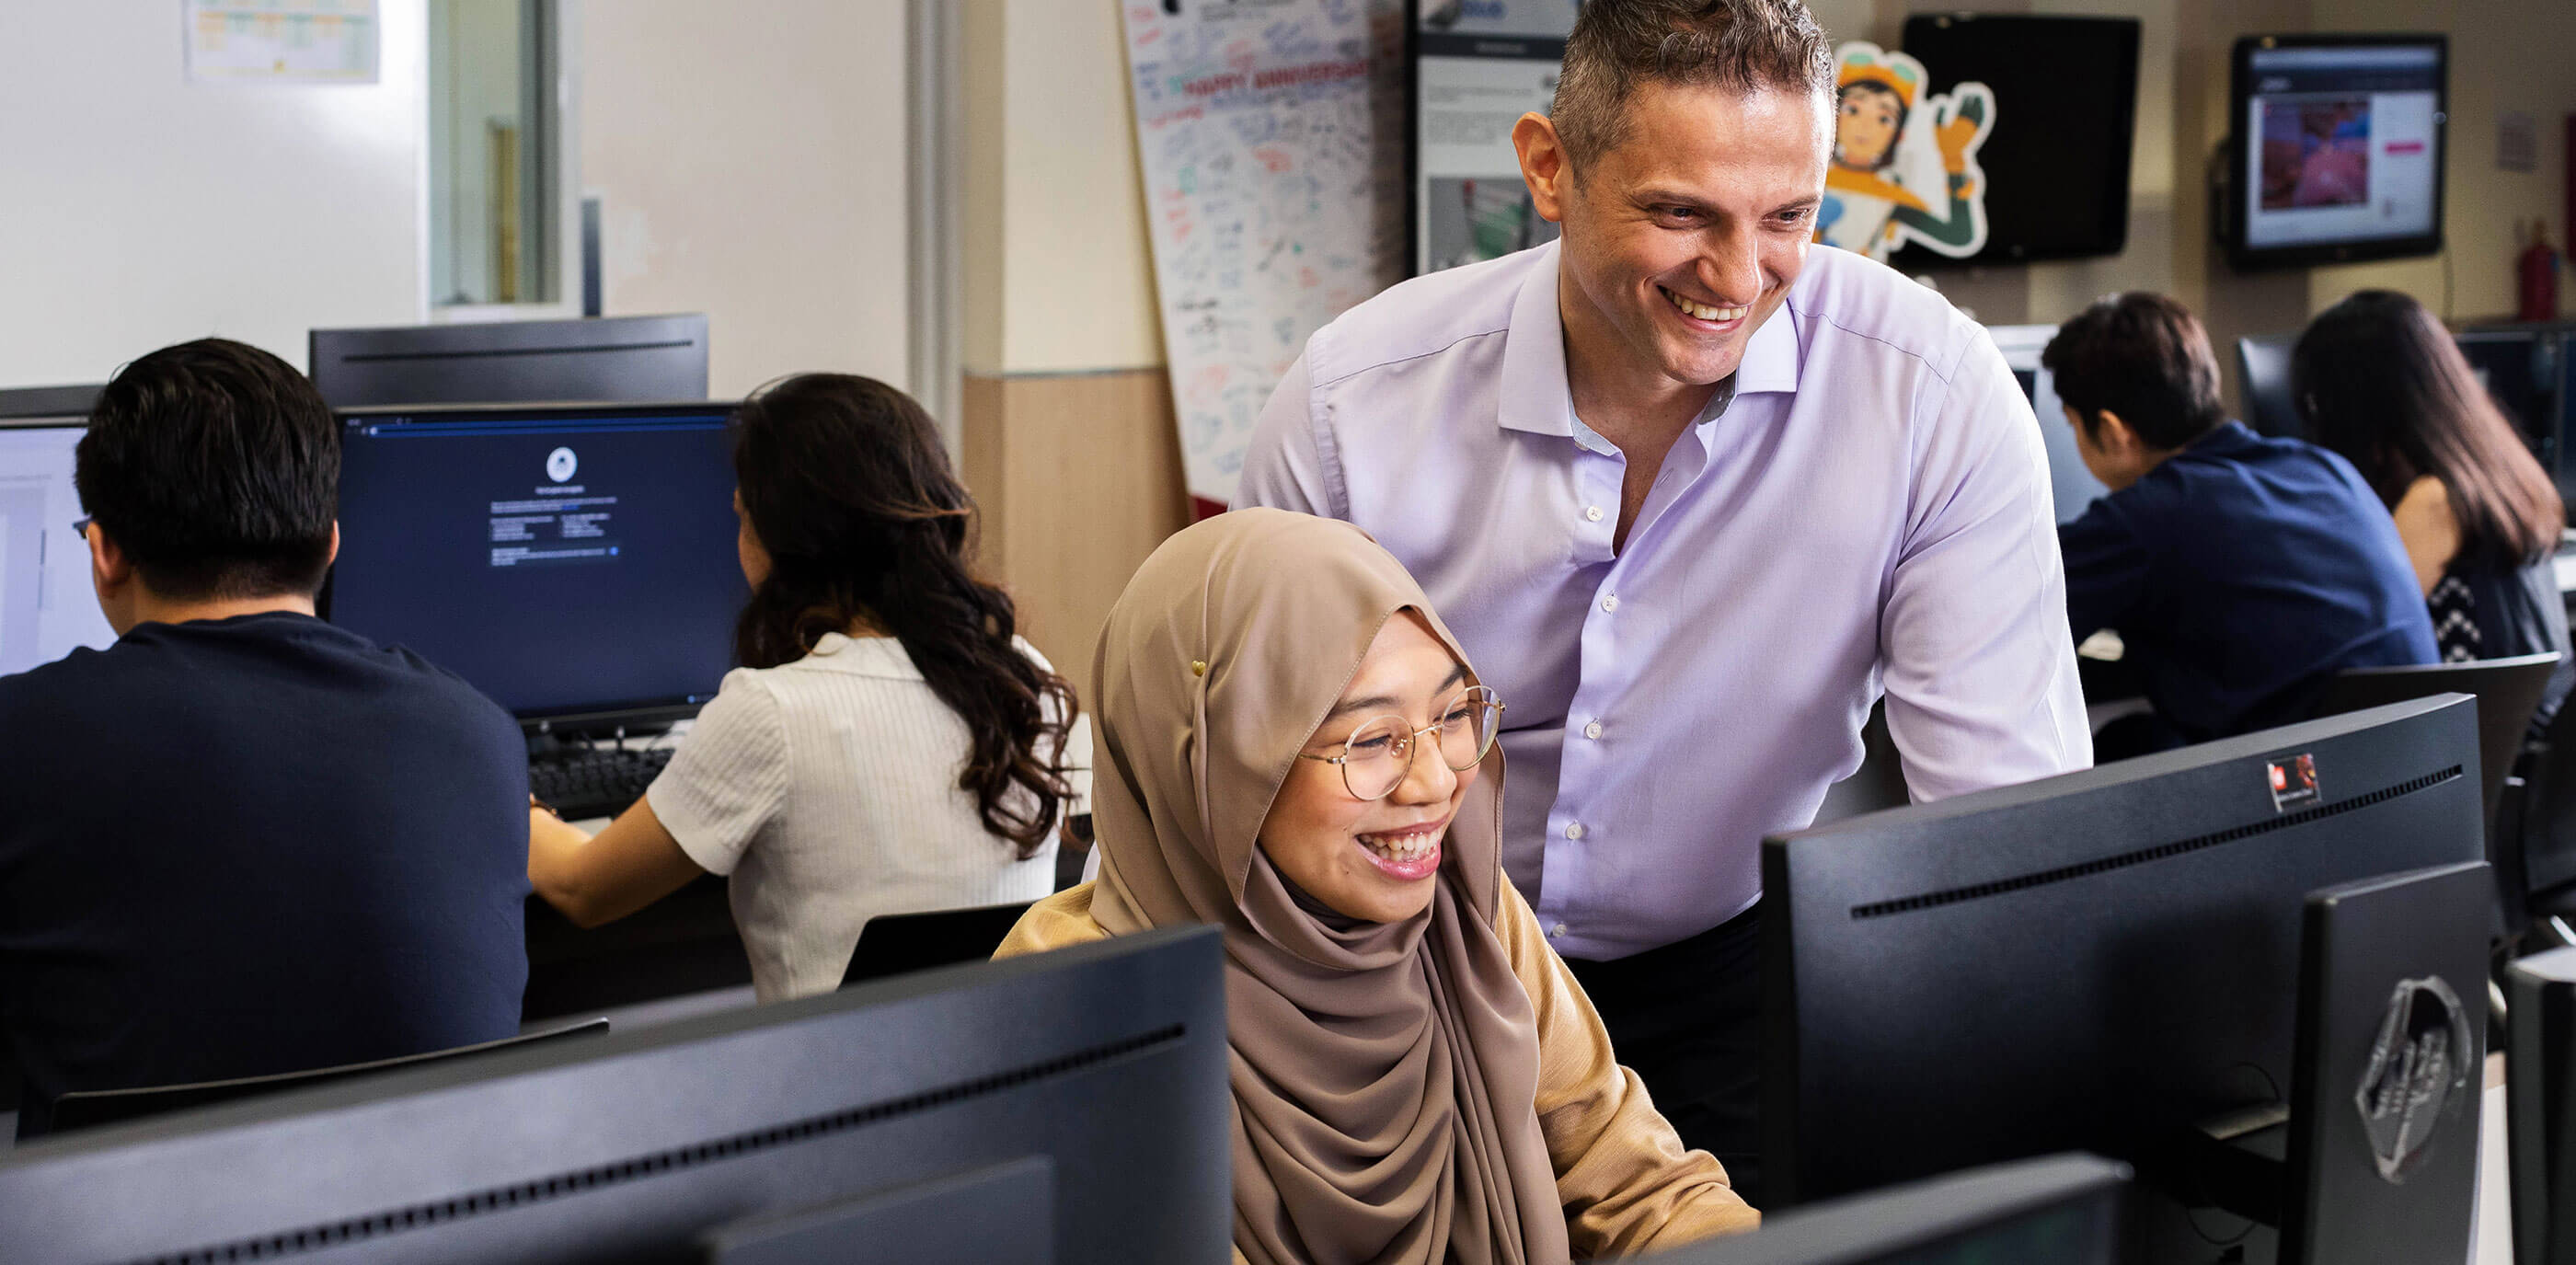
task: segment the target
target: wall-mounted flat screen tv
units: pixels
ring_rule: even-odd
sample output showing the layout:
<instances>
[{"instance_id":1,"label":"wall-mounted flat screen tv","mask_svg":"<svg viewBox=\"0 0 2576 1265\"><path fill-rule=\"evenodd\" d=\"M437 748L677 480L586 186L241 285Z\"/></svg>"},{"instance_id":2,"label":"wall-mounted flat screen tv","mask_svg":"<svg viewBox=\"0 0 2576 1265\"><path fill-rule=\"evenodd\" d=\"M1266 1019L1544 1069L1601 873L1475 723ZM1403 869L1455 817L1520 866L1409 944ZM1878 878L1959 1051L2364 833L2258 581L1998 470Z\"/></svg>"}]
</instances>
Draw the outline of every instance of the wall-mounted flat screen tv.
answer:
<instances>
[{"instance_id":1,"label":"wall-mounted flat screen tv","mask_svg":"<svg viewBox=\"0 0 2576 1265\"><path fill-rule=\"evenodd\" d=\"M2437 34L2416 35L2290 35L2242 37L2234 44L2228 174L2219 222L2232 262L2244 270L2435 254L2442 248L2447 37Z\"/></svg>"},{"instance_id":2,"label":"wall-mounted flat screen tv","mask_svg":"<svg viewBox=\"0 0 2576 1265\"><path fill-rule=\"evenodd\" d=\"M1984 82L1994 93L1996 118L1976 158L1986 177L1987 242L1970 261L1995 264L2114 255L2123 251L2127 236L2141 29L2137 19L2013 15L1917 14L1906 19L1902 50L1920 62L1929 79L1928 95L1948 94L1963 82ZM1906 270L1964 262L1913 246L1896 257Z\"/></svg>"}]
</instances>

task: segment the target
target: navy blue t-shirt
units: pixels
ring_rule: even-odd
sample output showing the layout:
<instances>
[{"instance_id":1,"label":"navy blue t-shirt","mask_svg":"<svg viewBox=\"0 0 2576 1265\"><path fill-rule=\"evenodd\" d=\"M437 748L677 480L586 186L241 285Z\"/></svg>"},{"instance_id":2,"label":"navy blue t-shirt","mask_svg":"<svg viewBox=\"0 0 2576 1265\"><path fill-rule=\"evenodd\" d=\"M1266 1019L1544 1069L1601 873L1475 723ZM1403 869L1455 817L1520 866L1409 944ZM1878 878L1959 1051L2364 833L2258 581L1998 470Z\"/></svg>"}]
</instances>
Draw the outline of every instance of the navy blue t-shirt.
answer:
<instances>
[{"instance_id":1,"label":"navy blue t-shirt","mask_svg":"<svg viewBox=\"0 0 2576 1265\"><path fill-rule=\"evenodd\" d=\"M2071 626L2079 639L2105 627L2119 632L2159 715L2193 742L2304 720L2327 675L2352 667L2430 664L2438 658L2425 601L2389 513L2343 457L2301 440L2261 436L2231 421L2162 462L2130 487L2104 497L2060 530Z\"/></svg>"},{"instance_id":2,"label":"navy blue t-shirt","mask_svg":"<svg viewBox=\"0 0 2576 1265\"><path fill-rule=\"evenodd\" d=\"M406 1055L516 1035L527 968L523 934L527 841L525 744L510 716L450 673L307 616L274 612L216 621L141 625L113 645L0 679L0 1021L35 1103L60 1092L148 1086L277 1073Z\"/></svg>"}]
</instances>

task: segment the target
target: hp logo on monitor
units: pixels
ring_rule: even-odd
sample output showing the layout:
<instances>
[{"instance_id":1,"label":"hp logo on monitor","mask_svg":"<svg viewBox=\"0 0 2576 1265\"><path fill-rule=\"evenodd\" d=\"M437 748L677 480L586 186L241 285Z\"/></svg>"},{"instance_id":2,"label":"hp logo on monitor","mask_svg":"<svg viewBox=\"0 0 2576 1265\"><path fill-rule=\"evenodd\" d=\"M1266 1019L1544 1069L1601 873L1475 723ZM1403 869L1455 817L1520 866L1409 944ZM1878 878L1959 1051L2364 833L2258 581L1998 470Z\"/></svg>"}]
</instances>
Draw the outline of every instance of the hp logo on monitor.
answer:
<instances>
[{"instance_id":1,"label":"hp logo on monitor","mask_svg":"<svg viewBox=\"0 0 2576 1265\"><path fill-rule=\"evenodd\" d=\"M552 481L560 483L571 479L577 471L578 461L576 454L569 447L556 447L546 458L546 473Z\"/></svg>"}]
</instances>

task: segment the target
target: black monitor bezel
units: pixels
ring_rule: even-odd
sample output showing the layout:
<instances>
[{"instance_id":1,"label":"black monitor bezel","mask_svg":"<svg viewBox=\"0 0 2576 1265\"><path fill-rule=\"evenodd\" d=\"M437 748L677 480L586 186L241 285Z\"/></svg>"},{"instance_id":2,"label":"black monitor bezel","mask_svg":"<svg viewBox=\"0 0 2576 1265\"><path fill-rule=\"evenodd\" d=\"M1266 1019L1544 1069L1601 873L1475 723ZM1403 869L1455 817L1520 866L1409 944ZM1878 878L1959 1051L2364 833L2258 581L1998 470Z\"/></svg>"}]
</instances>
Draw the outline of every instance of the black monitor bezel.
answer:
<instances>
[{"instance_id":1,"label":"black monitor bezel","mask_svg":"<svg viewBox=\"0 0 2576 1265\"><path fill-rule=\"evenodd\" d=\"M2084 1209L2108 1218L2115 1244L2124 1232L2131 1175L2129 1166L2078 1151L1950 1173L1895 1187L1825 1201L1768 1215L1758 1234L1724 1237L1658 1257L1660 1265L1867 1265L1893 1256L1942 1247L2000 1223L2063 1209Z\"/></svg>"},{"instance_id":2,"label":"black monitor bezel","mask_svg":"<svg viewBox=\"0 0 2576 1265\"><path fill-rule=\"evenodd\" d=\"M584 1180L614 1168L613 1183L629 1185L675 1169L667 1157L705 1166L895 1116L938 1112L968 1096L1002 1093L1043 1078L1118 1069L1166 1051L1185 1057L1173 1099L1190 1153L1212 1177L1187 1194L1208 1221L1156 1227L1165 1242L1194 1233L1222 1242L1225 1033L1220 929L1198 925L1155 929L1041 954L955 966L822 994L564 1042L542 1043L36 1140L0 1156L0 1244L52 1247L65 1219L59 1188L88 1190L91 1175L147 1169L164 1148L210 1171L207 1191L167 1193L136 1228L110 1228L107 1233L186 1238L198 1252L277 1242L362 1243L373 1236L339 1233L354 1224L390 1237L532 1208L611 1184ZM641 1097L649 1107L580 1137L585 1121L567 1119L529 1171L452 1183L435 1171L473 1158L439 1160L437 1145L413 1148L379 1168L341 1166L349 1181L380 1188L368 1199L340 1190L279 1190L284 1209L257 1208L231 1227L168 1229L187 1219L186 1200L233 1195L221 1157L254 1149L291 1156L299 1143L326 1137L335 1154L364 1155L376 1128L408 1130L432 1143L473 1127L439 1122L471 1118L484 1130L456 1147L486 1153L513 1100L566 1073L591 1080L586 1098ZM701 1074L723 1043L807 1039L831 1025L921 1025L946 1007L977 1006L1001 1028L1044 1026L1041 1049L1017 1050L1005 1042L977 1049L978 1067L887 1065L882 1086L855 1102L830 1100L839 1090L766 1057L743 1074L757 1082L735 1096ZM1019 1002L1068 978L1141 991L1132 1013L1101 1009L1053 1017L994 1003ZM41 1203L57 1225L27 1224L7 1214ZM600 1134L650 1138L656 1151L619 1150ZM716 1224L787 1208L744 1207ZM449 1217L408 1215L444 1203ZM951 992L990 999L942 1003Z\"/></svg>"},{"instance_id":3,"label":"black monitor bezel","mask_svg":"<svg viewBox=\"0 0 2576 1265\"><path fill-rule=\"evenodd\" d=\"M2249 34L2236 39L2231 52L2227 168L2219 184L2224 196L2217 222L2232 267L2243 273L2439 254L2444 249L2447 211L2449 41L2446 34L2431 33ZM2258 51L2307 48L2425 47L2434 48L2437 58L2433 135L2434 161L2431 231L2421 235L2275 247L2255 247L2248 243L2250 228L2249 148L2255 141L2243 125L2252 85L2251 57Z\"/></svg>"},{"instance_id":4,"label":"black monitor bezel","mask_svg":"<svg viewBox=\"0 0 2576 1265\"><path fill-rule=\"evenodd\" d=\"M740 402L736 400L682 401L643 403L586 403L399 405L368 406L333 410L345 445L350 429L370 419L429 417L486 418L496 420L555 417L577 419L667 415L676 413L723 414L730 421ZM716 692L712 689L704 695L680 694L625 700L598 700L556 707L510 710L526 734L586 733L663 726L694 717ZM329 623L336 575L336 562L316 597L316 614Z\"/></svg>"},{"instance_id":5,"label":"black monitor bezel","mask_svg":"<svg viewBox=\"0 0 2576 1265\"><path fill-rule=\"evenodd\" d=\"M365 403L344 403L356 387L381 385L348 382L353 367L370 362L410 362L503 363L545 357L648 353L694 349L691 389L703 396L708 387L709 319L702 312L607 317L585 316L497 322L449 322L421 325L315 328L307 333L307 375L329 403L338 408L428 407L440 404L473 406L558 403L561 397L527 396L525 386L497 391L492 398L466 400L450 395L439 401L387 401L373 388L353 393L377 397ZM617 403L652 404L652 399L618 398Z\"/></svg>"},{"instance_id":6,"label":"black monitor bezel","mask_svg":"<svg viewBox=\"0 0 2576 1265\"><path fill-rule=\"evenodd\" d=\"M83 425L99 394L105 389L103 384L78 384L61 386L0 388L0 427L27 423L46 424L58 419L71 419Z\"/></svg>"}]
</instances>

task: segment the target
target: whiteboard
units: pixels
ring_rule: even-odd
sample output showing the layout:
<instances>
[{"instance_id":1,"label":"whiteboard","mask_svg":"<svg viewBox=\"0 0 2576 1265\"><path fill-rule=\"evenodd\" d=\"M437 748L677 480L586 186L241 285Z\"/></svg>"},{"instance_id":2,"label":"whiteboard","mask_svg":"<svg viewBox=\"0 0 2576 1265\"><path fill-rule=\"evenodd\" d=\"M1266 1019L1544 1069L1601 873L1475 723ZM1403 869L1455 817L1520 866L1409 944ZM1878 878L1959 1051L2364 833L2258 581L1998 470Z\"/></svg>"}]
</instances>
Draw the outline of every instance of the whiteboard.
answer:
<instances>
[{"instance_id":1,"label":"whiteboard","mask_svg":"<svg viewBox=\"0 0 2576 1265\"><path fill-rule=\"evenodd\" d=\"M212 334L241 339L303 366L310 327L412 324L425 320L426 0L381 0L380 82L362 85L188 83L179 3L142 0L0 0L0 387L102 381L120 364L158 346Z\"/></svg>"}]
</instances>

